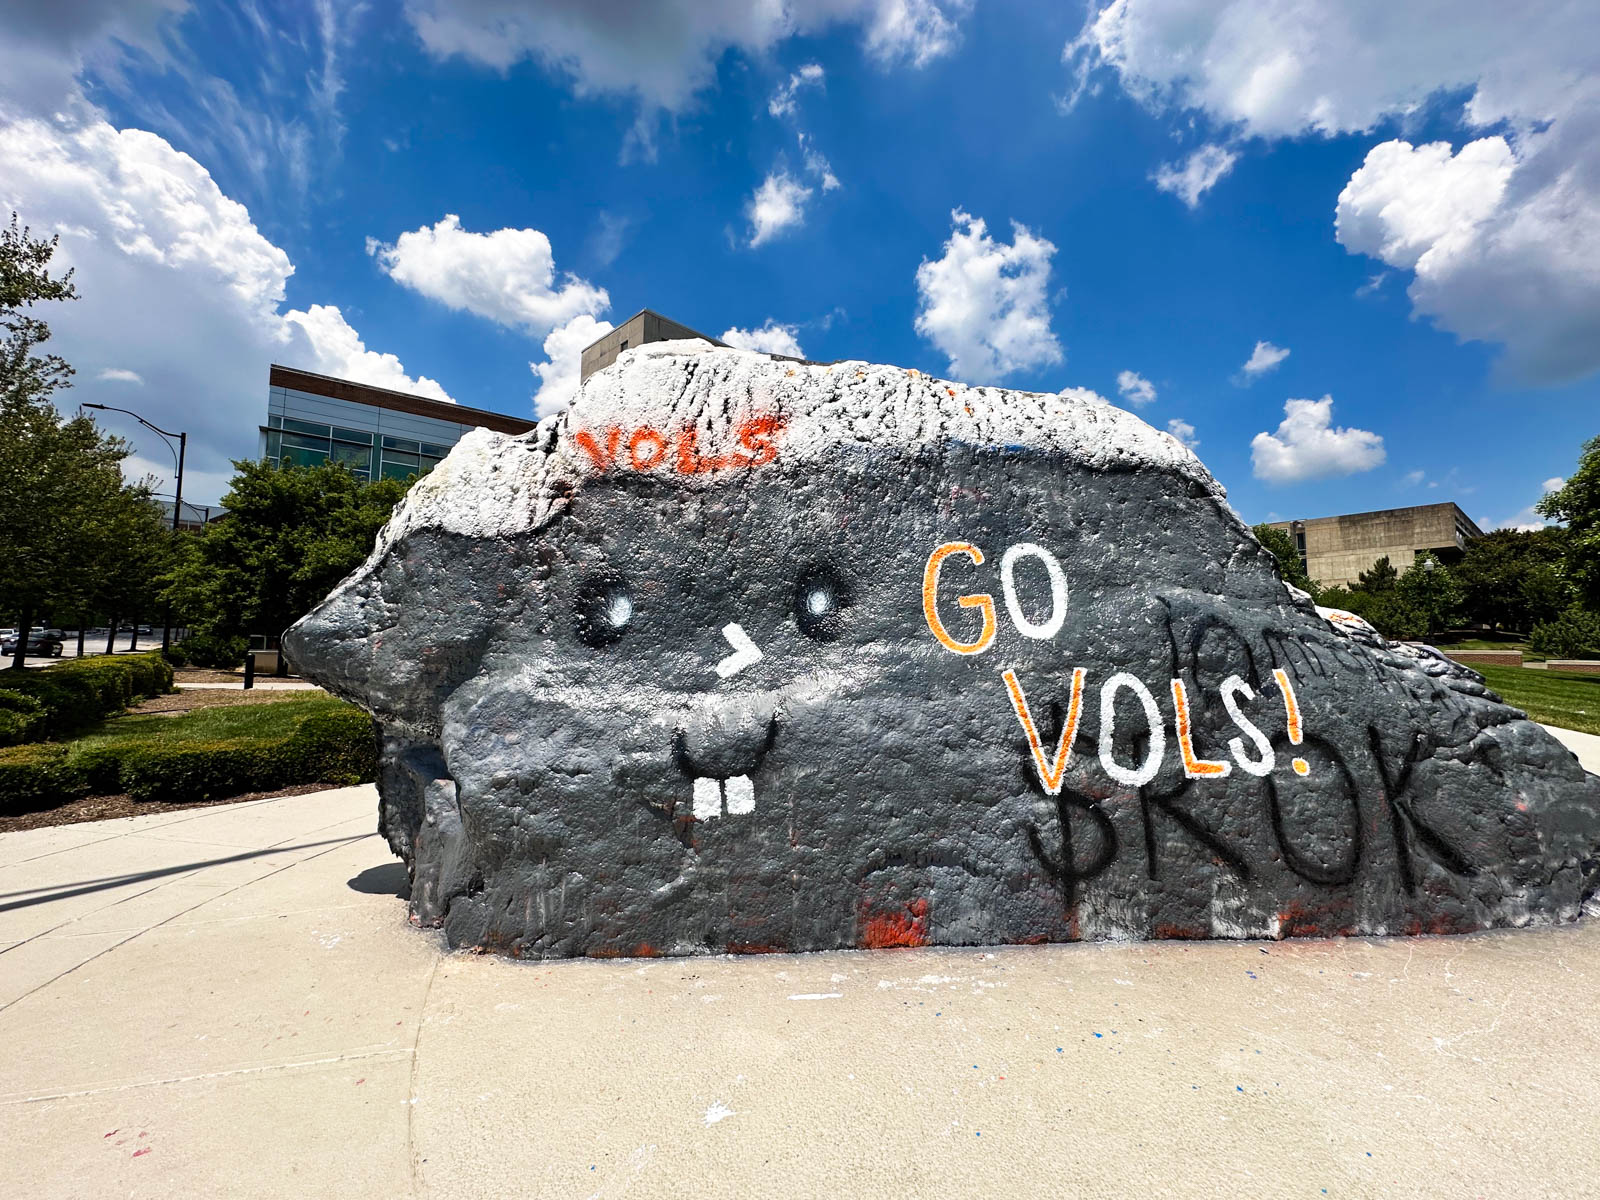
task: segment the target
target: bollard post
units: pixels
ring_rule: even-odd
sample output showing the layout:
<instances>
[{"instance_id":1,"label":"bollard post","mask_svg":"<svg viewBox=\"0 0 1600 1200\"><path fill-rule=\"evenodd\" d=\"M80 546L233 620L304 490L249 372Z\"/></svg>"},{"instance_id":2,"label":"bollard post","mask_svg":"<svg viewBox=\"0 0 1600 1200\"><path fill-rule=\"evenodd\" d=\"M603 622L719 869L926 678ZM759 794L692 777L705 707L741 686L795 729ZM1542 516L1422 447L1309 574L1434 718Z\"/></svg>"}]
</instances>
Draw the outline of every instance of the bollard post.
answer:
<instances>
[{"instance_id":1,"label":"bollard post","mask_svg":"<svg viewBox=\"0 0 1600 1200\"><path fill-rule=\"evenodd\" d=\"M246 658L243 688L248 691L254 687L255 663L255 651L247 651Z\"/></svg>"}]
</instances>

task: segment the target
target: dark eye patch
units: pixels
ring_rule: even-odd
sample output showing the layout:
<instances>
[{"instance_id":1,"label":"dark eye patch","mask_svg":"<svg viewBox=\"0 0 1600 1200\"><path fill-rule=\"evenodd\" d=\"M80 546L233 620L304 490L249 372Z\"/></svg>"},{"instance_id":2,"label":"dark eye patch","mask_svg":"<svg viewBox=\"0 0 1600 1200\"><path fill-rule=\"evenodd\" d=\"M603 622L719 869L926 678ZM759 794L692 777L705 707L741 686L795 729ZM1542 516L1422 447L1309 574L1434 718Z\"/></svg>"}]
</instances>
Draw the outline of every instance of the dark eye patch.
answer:
<instances>
[{"instance_id":1,"label":"dark eye patch","mask_svg":"<svg viewBox=\"0 0 1600 1200\"><path fill-rule=\"evenodd\" d=\"M591 576L580 585L574 601L575 628L580 640L590 647L601 648L615 643L622 637L634 617L635 609L632 592L625 579L617 575L608 574Z\"/></svg>"},{"instance_id":2,"label":"dark eye patch","mask_svg":"<svg viewBox=\"0 0 1600 1200\"><path fill-rule=\"evenodd\" d=\"M812 565L802 572L797 582L794 597L794 610L797 623L805 635L819 641L830 641L840 637L844 628L843 611L853 600L849 586L840 574L825 565Z\"/></svg>"}]
</instances>

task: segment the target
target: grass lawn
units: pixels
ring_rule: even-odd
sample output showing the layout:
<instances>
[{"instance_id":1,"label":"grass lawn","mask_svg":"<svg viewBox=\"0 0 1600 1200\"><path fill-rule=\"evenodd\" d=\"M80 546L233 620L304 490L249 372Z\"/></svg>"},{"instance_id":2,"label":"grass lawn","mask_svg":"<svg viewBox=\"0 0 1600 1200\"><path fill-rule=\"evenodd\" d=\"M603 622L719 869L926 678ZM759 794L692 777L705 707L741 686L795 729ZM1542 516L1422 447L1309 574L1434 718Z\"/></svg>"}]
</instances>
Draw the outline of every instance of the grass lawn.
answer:
<instances>
[{"instance_id":1,"label":"grass lawn","mask_svg":"<svg viewBox=\"0 0 1600 1200\"><path fill-rule=\"evenodd\" d=\"M1600 736L1600 676L1573 675L1561 672L1497 666L1475 666L1490 687L1508 703L1525 710L1535 721Z\"/></svg>"},{"instance_id":2,"label":"grass lawn","mask_svg":"<svg viewBox=\"0 0 1600 1200\"><path fill-rule=\"evenodd\" d=\"M1471 637L1453 639L1439 638L1429 642L1446 651L1457 650L1521 650L1525 661L1543 661L1544 656L1530 651L1525 641L1518 636L1501 635L1493 638Z\"/></svg>"},{"instance_id":3,"label":"grass lawn","mask_svg":"<svg viewBox=\"0 0 1600 1200\"><path fill-rule=\"evenodd\" d=\"M115 749L136 742L157 742L169 746L210 743L226 739L271 739L287 736L310 714L347 708L343 702L321 692L307 695L289 694L286 698L259 703L200 708L175 715L160 713L134 713L112 718L90 728L72 740L70 753L79 754L103 748Z\"/></svg>"}]
</instances>

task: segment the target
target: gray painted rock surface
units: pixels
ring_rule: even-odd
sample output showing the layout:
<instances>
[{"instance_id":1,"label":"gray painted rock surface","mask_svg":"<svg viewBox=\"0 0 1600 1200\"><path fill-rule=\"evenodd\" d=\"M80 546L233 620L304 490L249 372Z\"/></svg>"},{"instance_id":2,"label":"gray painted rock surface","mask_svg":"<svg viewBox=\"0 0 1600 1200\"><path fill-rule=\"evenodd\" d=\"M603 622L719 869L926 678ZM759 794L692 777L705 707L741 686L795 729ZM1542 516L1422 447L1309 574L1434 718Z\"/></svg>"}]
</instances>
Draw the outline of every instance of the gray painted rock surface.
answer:
<instances>
[{"instance_id":1,"label":"gray painted rock surface","mask_svg":"<svg viewBox=\"0 0 1600 1200\"><path fill-rule=\"evenodd\" d=\"M526 956L619 955L1165 937L1255 937L1456 931L1576 919L1600 872L1600 786L1558 742L1485 689L1479 676L1425 650L1394 645L1291 594L1212 478L1187 449L1128 414L1092 399L975 389L859 362L815 368L687 342L634 349L587 383L572 409L519 439L478 430L412 490L368 561L289 634L290 658L310 677L370 710L382 725L381 829L411 868L413 918L444 927L450 942Z\"/></svg>"}]
</instances>

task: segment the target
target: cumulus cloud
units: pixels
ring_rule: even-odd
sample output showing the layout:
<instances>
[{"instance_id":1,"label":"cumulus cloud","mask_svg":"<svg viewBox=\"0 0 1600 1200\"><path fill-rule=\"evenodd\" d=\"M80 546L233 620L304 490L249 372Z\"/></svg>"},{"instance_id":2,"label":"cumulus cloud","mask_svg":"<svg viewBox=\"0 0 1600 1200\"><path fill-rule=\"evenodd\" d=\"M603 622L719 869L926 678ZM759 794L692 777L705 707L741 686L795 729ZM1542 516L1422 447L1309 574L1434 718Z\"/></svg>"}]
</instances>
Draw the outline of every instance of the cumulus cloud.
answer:
<instances>
[{"instance_id":1,"label":"cumulus cloud","mask_svg":"<svg viewBox=\"0 0 1600 1200\"><path fill-rule=\"evenodd\" d=\"M578 95L613 95L634 99L640 106L643 126L653 123L655 112L684 112L698 93L714 84L718 60L731 50L752 57L765 55L788 38L816 34L840 25L857 27L865 52L884 68L904 64L917 69L951 53L960 42L958 23L971 7L971 0L803 0L619 0L599 5L587 0L548 0L536 5L514 0L407 0L406 17L428 53L438 59L457 57L502 73L526 58L569 80ZM638 137L647 141L650 132L641 126Z\"/></svg>"},{"instance_id":2,"label":"cumulus cloud","mask_svg":"<svg viewBox=\"0 0 1600 1200\"><path fill-rule=\"evenodd\" d=\"M1153 402L1157 397L1156 389L1150 381L1132 370L1122 370L1117 377L1117 384L1119 392L1124 399L1136 406L1142 406Z\"/></svg>"},{"instance_id":3,"label":"cumulus cloud","mask_svg":"<svg viewBox=\"0 0 1600 1200\"><path fill-rule=\"evenodd\" d=\"M915 274L920 304L914 329L948 357L950 373L960 379L986 381L1016 372L1060 363L1065 356L1051 328L1047 297L1051 259L1057 247L1013 220L1013 242L1008 245L991 237L983 220L956 208L952 213L953 230L938 260L924 260Z\"/></svg>"},{"instance_id":4,"label":"cumulus cloud","mask_svg":"<svg viewBox=\"0 0 1600 1200\"><path fill-rule=\"evenodd\" d=\"M768 175L747 203L746 212L750 227L748 245L757 247L804 222L807 202L813 194L812 189L799 182L785 170L778 168Z\"/></svg>"},{"instance_id":5,"label":"cumulus cloud","mask_svg":"<svg viewBox=\"0 0 1600 1200\"><path fill-rule=\"evenodd\" d=\"M1195 150L1180 164L1163 164L1151 177L1158 189L1176 195L1191 209L1196 208L1202 196L1213 187L1232 169L1238 157L1235 152L1217 144L1207 144Z\"/></svg>"},{"instance_id":6,"label":"cumulus cloud","mask_svg":"<svg viewBox=\"0 0 1600 1200\"><path fill-rule=\"evenodd\" d=\"M1331 426L1332 398L1327 394L1321 400L1289 399L1285 405L1285 417L1274 434L1263 432L1256 435L1251 444L1254 477L1273 484L1296 483L1364 472L1384 463L1386 455L1380 435L1355 428L1338 428Z\"/></svg>"},{"instance_id":7,"label":"cumulus cloud","mask_svg":"<svg viewBox=\"0 0 1600 1200\"><path fill-rule=\"evenodd\" d=\"M613 329L611 322L596 319L591 315L582 313L550 332L542 344L547 362L530 364L530 369L539 381L534 397L535 414L540 420L568 406L578 390L581 372L581 354L584 348Z\"/></svg>"},{"instance_id":8,"label":"cumulus cloud","mask_svg":"<svg viewBox=\"0 0 1600 1200\"><path fill-rule=\"evenodd\" d=\"M1179 418L1173 418L1167 422L1167 432L1191 451L1197 450L1200 444L1199 440L1195 436L1195 429L1193 425Z\"/></svg>"},{"instance_id":9,"label":"cumulus cloud","mask_svg":"<svg viewBox=\"0 0 1600 1200\"><path fill-rule=\"evenodd\" d=\"M788 80L775 91L768 104L769 114L776 118L795 115L796 110L796 95L802 88L823 86L825 78L824 68L816 62L804 65L789 76Z\"/></svg>"},{"instance_id":10,"label":"cumulus cloud","mask_svg":"<svg viewBox=\"0 0 1600 1200\"><path fill-rule=\"evenodd\" d=\"M397 355L369 350L355 329L349 325L337 306L311 305L307 311L290 311L283 320L304 334L322 373L396 391L409 392L449 403L455 402L436 381L425 376L409 377Z\"/></svg>"},{"instance_id":11,"label":"cumulus cloud","mask_svg":"<svg viewBox=\"0 0 1600 1200\"><path fill-rule=\"evenodd\" d=\"M1444 7L1375 0L1116 0L1097 9L1065 52L1082 92L1091 75L1104 68L1151 110L1196 113L1233 134L1268 139L1361 132L1430 107L1456 117L1468 135L1459 145L1389 140L1374 147L1337 200L1338 238L1346 248L1415 274L1408 292L1415 312L1456 336L1504 345L1508 372L1521 380L1555 384L1600 370L1600 180L1600 79L1593 47L1600 42L1600 9L1591 4L1514 5L1497 0L1462 0Z\"/></svg>"},{"instance_id":12,"label":"cumulus cloud","mask_svg":"<svg viewBox=\"0 0 1600 1200\"><path fill-rule=\"evenodd\" d=\"M607 291L571 274L557 275L551 243L540 230L503 228L486 234L464 230L457 215L449 214L435 224L401 234L391 245L368 240L368 250L393 280L453 309L480 315L505 326L520 328L542 337L580 315L594 316L610 307Z\"/></svg>"},{"instance_id":13,"label":"cumulus cloud","mask_svg":"<svg viewBox=\"0 0 1600 1200\"><path fill-rule=\"evenodd\" d=\"M733 347L804 359L805 355L797 339L798 326L779 324L769 317L761 327L749 330L733 327L726 330L720 335L720 340Z\"/></svg>"},{"instance_id":14,"label":"cumulus cloud","mask_svg":"<svg viewBox=\"0 0 1600 1200\"><path fill-rule=\"evenodd\" d=\"M144 382L143 378L136 372L121 368L108 368L101 369L95 378L101 381L112 382L122 382L142 386Z\"/></svg>"},{"instance_id":15,"label":"cumulus cloud","mask_svg":"<svg viewBox=\"0 0 1600 1200\"><path fill-rule=\"evenodd\" d=\"M1274 369L1291 354L1288 349L1279 347L1268 341L1257 341L1251 355L1241 369L1242 378L1248 383Z\"/></svg>"},{"instance_id":16,"label":"cumulus cloud","mask_svg":"<svg viewBox=\"0 0 1600 1200\"><path fill-rule=\"evenodd\" d=\"M1561 477L1551 477L1543 482L1541 486L1542 493L1547 494L1558 491L1564 487L1566 483L1565 479Z\"/></svg>"},{"instance_id":17,"label":"cumulus cloud","mask_svg":"<svg viewBox=\"0 0 1600 1200\"><path fill-rule=\"evenodd\" d=\"M286 284L294 268L287 254L260 233L246 208L222 192L204 166L152 132L114 129L98 111L79 101L63 116L0 118L0 210L15 208L37 233L61 232L55 267L73 267L80 300L51 308L47 315L54 335L51 347L79 368L75 387L62 401L127 402L127 374L146 382L137 406L154 423L190 433L190 457L197 478L226 475L229 459L255 455L270 362L277 361L402 390L447 397L434 381L411 378L393 356L369 352L335 307L284 311ZM194 493L201 502L217 498Z\"/></svg>"}]
</instances>

